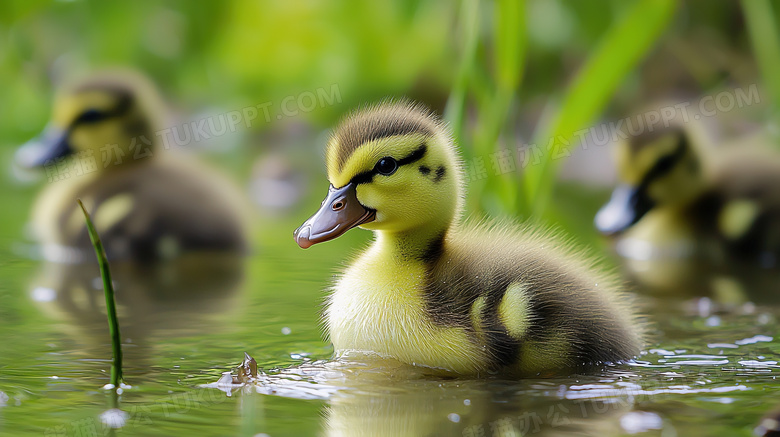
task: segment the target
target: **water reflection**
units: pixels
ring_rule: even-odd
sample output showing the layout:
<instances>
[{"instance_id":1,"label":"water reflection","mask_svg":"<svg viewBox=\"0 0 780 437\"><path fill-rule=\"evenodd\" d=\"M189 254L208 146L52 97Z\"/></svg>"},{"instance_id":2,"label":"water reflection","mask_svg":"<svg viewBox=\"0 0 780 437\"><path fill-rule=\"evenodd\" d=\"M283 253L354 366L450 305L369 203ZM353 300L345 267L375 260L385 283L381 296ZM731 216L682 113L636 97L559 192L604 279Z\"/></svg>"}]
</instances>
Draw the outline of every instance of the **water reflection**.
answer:
<instances>
[{"instance_id":1,"label":"water reflection","mask_svg":"<svg viewBox=\"0 0 780 437\"><path fill-rule=\"evenodd\" d=\"M708 323L714 314L683 314L683 308L664 310L657 307L660 344L651 345L637 360L620 366L611 366L598 373L560 378L509 380L492 379L468 380L436 376L422 368L408 366L391 360L333 361L312 361L300 356L301 364L283 369L260 373L245 384L238 384L238 377L227 372L219 382L204 385L244 399L264 396L326 401L321 411L321 430L324 435L342 436L383 435L453 435L476 436L551 435L622 435L656 431L662 435L697 435L704 425L679 421L673 425L669 419L733 404L745 405L763 394L767 387L773 386L780 368L775 355L776 309L756 306L750 314L722 313L719 324ZM264 416L263 422L274 422L267 414L242 410L241 415Z\"/></svg>"},{"instance_id":2,"label":"water reflection","mask_svg":"<svg viewBox=\"0 0 780 437\"><path fill-rule=\"evenodd\" d=\"M477 436L561 435L568 433L579 435L622 435L657 430L674 435L677 431L663 417L674 413L665 411L691 395L708 402L728 404L754 389L748 385L718 380L711 375L731 368L749 379L764 378L768 383L778 368L775 362L764 361L757 364L743 358L758 349L755 345L772 341L771 337L758 336L730 342L739 350L729 349L726 354L721 346L714 345L713 354L702 354L697 351L652 349L640 360L627 366L613 368L596 375L579 375L563 378L511 381L495 379L468 380L434 378L421 369L385 360L380 363L333 361L311 362L267 374L262 373L250 384L234 384L228 374L219 382L205 386L222 390L229 396L253 397L259 394L301 399L320 399L328 401L321 412L323 435L344 436L454 435Z\"/></svg>"},{"instance_id":3,"label":"water reflection","mask_svg":"<svg viewBox=\"0 0 780 437\"><path fill-rule=\"evenodd\" d=\"M721 304L734 307L749 302L774 305L780 304L780 295L776 292L780 284L780 270L767 254L765 263L757 263L736 255L728 255L721 252L716 258L695 256L686 250L687 245L682 241L661 245L636 237L619 239L614 249L622 259L623 268L627 277L634 281L644 291L654 295L666 297L689 297L707 296Z\"/></svg>"},{"instance_id":4,"label":"water reflection","mask_svg":"<svg viewBox=\"0 0 780 437\"><path fill-rule=\"evenodd\" d=\"M194 335L223 325L219 316L230 313L235 309L244 276L244 260L239 255L225 254L191 253L171 261L156 263L117 262L111 264L119 319L127 366L143 367L148 353L155 348L155 338ZM30 285L30 296L44 313L61 324L62 331L83 347L73 349L87 350L105 346L109 341L104 295L97 263L69 264L45 262Z\"/></svg>"},{"instance_id":5,"label":"water reflection","mask_svg":"<svg viewBox=\"0 0 780 437\"><path fill-rule=\"evenodd\" d=\"M576 431L581 435L602 435L619 433L620 417L631 409L633 402L625 392L617 395L611 393L609 397L569 398L568 394L578 380L574 378L511 381L495 379L467 380L452 378L433 377L423 369L388 360L377 362L351 362L340 360L310 362L269 374L260 373L256 381L246 385L233 384L232 378L226 374L219 382L205 386L224 390L227 395L255 396L259 393L301 399L323 399L328 401L322 412L322 427L324 435L341 436L463 435L468 436L498 435L505 436L518 436L532 433L544 436Z\"/></svg>"},{"instance_id":6,"label":"water reflection","mask_svg":"<svg viewBox=\"0 0 780 437\"><path fill-rule=\"evenodd\" d=\"M605 435L618 433L617 417L629 410L631 403L599 400L569 400L555 397L541 398L528 395L531 383L521 384L497 381L427 381L410 388L374 388L372 392L357 394L342 392L332 398L325 410L323 425L325 435L340 436L460 435L471 436L498 435L502 436L541 435L558 435L575 431L580 435Z\"/></svg>"}]
</instances>

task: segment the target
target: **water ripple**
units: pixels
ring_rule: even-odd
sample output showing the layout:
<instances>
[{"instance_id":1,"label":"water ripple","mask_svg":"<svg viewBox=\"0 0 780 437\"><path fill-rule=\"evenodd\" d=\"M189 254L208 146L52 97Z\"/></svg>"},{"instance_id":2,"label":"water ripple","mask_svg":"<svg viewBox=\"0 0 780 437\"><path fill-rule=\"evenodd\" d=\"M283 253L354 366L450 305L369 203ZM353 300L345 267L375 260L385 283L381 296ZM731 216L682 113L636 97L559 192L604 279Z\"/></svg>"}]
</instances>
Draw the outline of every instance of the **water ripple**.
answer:
<instances>
[{"instance_id":1,"label":"water ripple","mask_svg":"<svg viewBox=\"0 0 780 437\"><path fill-rule=\"evenodd\" d=\"M754 344L760 342L771 342L773 339L773 337L762 335L758 335L751 337L740 340L735 341L735 345L741 345Z\"/></svg>"}]
</instances>

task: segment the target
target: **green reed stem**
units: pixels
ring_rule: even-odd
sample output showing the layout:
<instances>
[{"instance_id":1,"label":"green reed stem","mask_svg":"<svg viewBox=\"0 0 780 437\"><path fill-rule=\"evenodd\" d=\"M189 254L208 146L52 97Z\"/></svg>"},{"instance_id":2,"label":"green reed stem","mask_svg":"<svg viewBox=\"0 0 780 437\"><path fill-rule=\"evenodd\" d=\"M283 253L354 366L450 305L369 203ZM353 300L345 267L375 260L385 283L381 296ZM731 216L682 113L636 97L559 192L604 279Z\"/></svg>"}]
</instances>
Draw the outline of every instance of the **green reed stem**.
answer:
<instances>
[{"instance_id":1,"label":"green reed stem","mask_svg":"<svg viewBox=\"0 0 780 437\"><path fill-rule=\"evenodd\" d=\"M773 110L777 112L780 105L780 66L780 34L775 23L772 5L768 0L742 0L742 5L748 30L754 53L766 86L771 94Z\"/></svg>"},{"instance_id":2,"label":"green reed stem","mask_svg":"<svg viewBox=\"0 0 780 437\"><path fill-rule=\"evenodd\" d=\"M101 240L93 224L89 214L79 198L78 203L84 214L89 236L96 254L99 266L105 294L108 323L111 337L113 357L110 378L110 382L116 389L122 380L122 360L121 339L114 296L114 292L108 260Z\"/></svg>"},{"instance_id":3,"label":"green reed stem","mask_svg":"<svg viewBox=\"0 0 780 437\"><path fill-rule=\"evenodd\" d=\"M565 152L572 145L574 133L594 121L606 106L623 80L640 60L652 47L671 20L678 3L673 0L637 0L629 6L625 15L617 20L605 33L596 47L568 86L558 110L535 134L533 143L544 149L539 165L528 166L523 175L521 206L523 210L537 217L543 216L553 193L553 187L560 162L554 162L555 153Z\"/></svg>"},{"instance_id":4,"label":"green reed stem","mask_svg":"<svg viewBox=\"0 0 780 437\"><path fill-rule=\"evenodd\" d=\"M463 143L464 139L463 130L467 92L469 83L473 74L474 65L479 41L479 0L462 0L459 21L459 28L463 34L462 36L464 48L452 90L445 108L445 118L449 123L456 141L463 147L464 153L468 153L468 150Z\"/></svg>"}]
</instances>

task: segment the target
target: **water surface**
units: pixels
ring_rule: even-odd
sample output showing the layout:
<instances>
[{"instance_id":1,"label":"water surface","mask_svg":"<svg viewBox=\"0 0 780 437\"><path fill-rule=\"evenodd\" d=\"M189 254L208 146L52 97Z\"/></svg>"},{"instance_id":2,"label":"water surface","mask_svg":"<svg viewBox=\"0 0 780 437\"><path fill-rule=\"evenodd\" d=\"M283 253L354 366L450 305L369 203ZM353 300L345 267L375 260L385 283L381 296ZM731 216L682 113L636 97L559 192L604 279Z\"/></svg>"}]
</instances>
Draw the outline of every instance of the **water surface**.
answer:
<instances>
[{"instance_id":1,"label":"water surface","mask_svg":"<svg viewBox=\"0 0 780 437\"><path fill-rule=\"evenodd\" d=\"M724 309L707 300L641 297L639 301L651 324L651 340L637 362L611 367L598 374L516 381L432 378L400 365L336 364L327 361L333 351L323 339L318 319L325 288L348 254L366 242L369 233L354 231L332 242L302 252L291 240L293 221L260 221L255 253L243 262L176 265L143 271L117 265L115 275L128 387L114 400L102 386L108 382L110 346L96 264L81 268L49 264L29 258L22 238L13 234L2 239L0 278L0 434L69 436L118 435L452 435L477 436L552 435L750 435L762 416L780 403L777 377L779 369L778 308L759 304L732 305ZM233 389L204 388L240 362L246 350L265 372L260 384ZM127 416L105 414L116 401ZM21 229L25 211L11 218Z\"/></svg>"}]
</instances>

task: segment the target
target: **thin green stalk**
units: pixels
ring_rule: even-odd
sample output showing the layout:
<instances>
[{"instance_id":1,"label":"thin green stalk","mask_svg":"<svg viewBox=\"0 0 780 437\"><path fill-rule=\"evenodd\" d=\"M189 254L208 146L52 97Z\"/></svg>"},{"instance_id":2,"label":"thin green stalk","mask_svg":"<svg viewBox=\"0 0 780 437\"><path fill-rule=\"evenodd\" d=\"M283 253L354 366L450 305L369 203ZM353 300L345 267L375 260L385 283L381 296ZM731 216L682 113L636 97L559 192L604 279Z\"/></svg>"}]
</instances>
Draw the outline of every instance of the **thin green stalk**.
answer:
<instances>
[{"instance_id":1,"label":"thin green stalk","mask_svg":"<svg viewBox=\"0 0 780 437\"><path fill-rule=\"evenodd\" d=\"M625 77L651 47L672 18L676 0L637 0L629 9L627 14L608 29L593 52L579 71L565 93L559 111L550 118L548 123L537 130L532 143L538 145L544 151L539 164L527 167L523 175L521 204L525 212L539 217L543 214L552 195L554 181L557 173L557 164L552 157L570 148L575 132L586 127L599 115ZM552 139L555 147L548 147Z\"/></svg>"},{"instance_id":2,"label":"thin green stalk","mask_svg":"<svg viewBox=\"0 0 780 437\"><path fill-rule=\"evenodd\" d=\"M480 2L476 0L462 0L460 27L464 35L464 47L460 67L447 105L446 116L452 128L455 138L461 143L467 164L475 157L479 157L487 168L491 166L490 155L497 150L498 140L503 129L522 76L526 49L525 2L516 0L499 0L494 4L493 49L493 67L488 75L478 66L477 58L479 43ZM470 185L476 195L469 198L471 206L477 208L484 207L484 201L493 200L483 198L480 193L490 192L498 195L498 200L505 212L514 210L516 183L510 175L503 175L499 180L473 180ZM475 98L478 118L473 134L469 139L464 131L466 96L470 91Z\"/></svg>"},{"instance_id":3,"label":"thin green stalk","mask_svg":"<svg viewBox=\"0 0 780 437\"><path fill-rule=\"evenodd\" d=\"M96 254L99 266L105 294L107 314L112 345L113 357L111 370L110 383L117 389L122 381L122 360L121 339L117 314L116 309L113 286L110 271L108 260L101 240L86 209L79 198L78 203L84 214L89 236Z\"/></svg>"},{"instance_id":4,"label":"thin green stalk","mask_svg":"<svg viewBox=\"0 0 780 437\"><path fill-rule=\"evenodd\" d=\"M463 156L464 162L467 163L474 157L473 142L468 140L464 130L466 116L466 102L469 89L473 84L477 72L475 66L479 44L480 26L480 0L462 0L460 6L458 27L461 33L460 40L462 45L461 58L454 81L446 106L444 116L450 127L454 139L460 146ZM474 204L474 195L468 197L469 210Z\"/></svg>"},{"instance_id":5,"label":"thin green stalk","mask_svg":"<svg viewBox=\"0 0 780 437\"><path fill-rule=\"evenodd\" d=\"M464 147L463 125L465 114L465 105L468 86L473 72L479 39L479 0L462 0L459 26L463 33L464 48L453 88L450 94L445 110L445 118L449 123L454 137L461 145L465 153L468 148Z\"/></svg>"},{"instance_id":6,"label":"thin green stalk","mask_svg":"<svg viewBox=\"0 0 780 437\"><path fill-rule=\"evenodd\" d=\"M765 83L771 94L772 105L776 112L780 106L780 44L778 31L773 18L774 16L772 6L768 0L741 0L748 31L755 55Z\"/></svg>"},{"instance_id":7,"label":"thin green stalk","mask_svg":"<svg viewBox=\"0 0 780 437\"><path fill-rule=\"evenodd\" d=\"M495 62L494 66L496 89L493 107L488 112L487 127L484 139L486 146L496 151L501 132L506 124L515 95L523 77L527 43L526 16L525 2L516 0L498 0L495 7L494 18ZM501 197L501 201L506 211L516 213L517 183L511 172L500 176L498 193ZM508 150L513 151L511 144ZM514 156L514 152L509 155Z\"/></svg>"}]
</instances>

